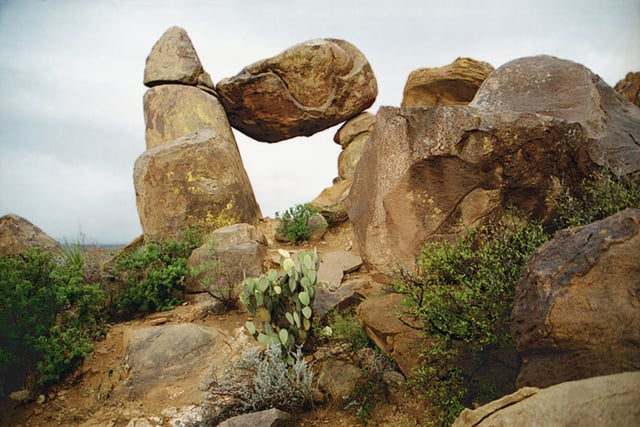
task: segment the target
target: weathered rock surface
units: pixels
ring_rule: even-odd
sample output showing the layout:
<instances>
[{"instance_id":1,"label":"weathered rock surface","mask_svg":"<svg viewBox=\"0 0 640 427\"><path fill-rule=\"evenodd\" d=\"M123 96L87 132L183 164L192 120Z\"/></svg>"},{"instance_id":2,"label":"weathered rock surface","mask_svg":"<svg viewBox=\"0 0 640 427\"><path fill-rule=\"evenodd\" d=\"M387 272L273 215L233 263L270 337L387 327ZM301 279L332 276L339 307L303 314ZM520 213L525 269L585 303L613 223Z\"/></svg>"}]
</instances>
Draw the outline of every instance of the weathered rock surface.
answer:
<instances>
[{"instance_id":1,"label":"weathered rock surface","mask_svg":"<svg viewBox=\"0 0 640 427\"><path fill-rule=\"evenodd\" d=\"M59 246L57 241L48 235L41 229L22 217L14 214L8 214L0 217L0 256L9 256L18 254L30 248L41 248L51 250L58 248Z\"/></svg>"},{"instance_id":2,"label":"weathered rock surface","mask_svg":"<svg viewBox=\"0 0 640 427\"><path fill-rule=\"evenodd\" d=\"M213 361L224 360L225 355L222 354L224 338L215 328L189 323L126 330L124 337L126 359L131 368L129 383L132 395L149 399L172 400L177 404L198 402L202 393L198 388L199 381L193 381L194 377L203 380L210 368ZM190 384L189 388L182 384Z\"/></svg>"},{"instance_id":3,"label":"weathered rock surface","mask_svg":"<svg viewBox=\"0 0 640 427\"><path fill-rule=\"evenodd\" d=\"M334 141L342 146L342 151L338 158L338 175L340 180L348 180L352 179L356 167L362 155L365 145L368 140L373 127L375 123L375 116L367 112L365 112L347 121L338 131L334 137Z\"/></svg>"},{"instance_id":4,"label":"weathered rock surface","mask_svg":"<svg viewBox=\"0 0 640 427\"><path fill-rule=\"evenodd\" d=\"M310 203L326 220L330 225L340 224L348 219L346 206L346 202L351 186L351 180L341 180L332 186L325 189L313 200Z\"/></svg>"},{"instance_id":5,"label":"weathered rock surface","mask_svg":"<svg viewBox=\"0 0 640 427\"><path fill-rule=\"evenodd\" d=\"M636 371L561 383L545 389L527 387L474 410L465 409L451 426L456 427L564 426L576 425L589 426L612 426L631 427L640 425L640 371Z\"/></svg>"},{"instance_id":6,"label":"weathered rock surface","mask_svg":"<svg viewBox=\"0 0 640 427\"><path fill-rule=\"evenodd\" d=\"M363 295L358 291L367 284L365 279L356 279L344 283L334 289L328 287L322 286L318 288L313 304L313 313L318 319L322 319L330 312L335 309L340 310L356 305L363 299Z\"/></svg>"},{"instance_id":7,"label":"weathered rock surface","mask_svg":"<svg viewBox=\"0 0 640 427\"><path fill-rule=\"evenodd\" d=\"M355 271L363 264L362 258L346 251L334 251L321 254L320 259L320 266L318 272L318 282L323 282L330 285L337 286L342 282L343 274Z\"/></svg>"},{"instance_id":8,"label":"weathered rock surface","mask_svg":"<svg viewBox=\"0 0 640 427\"><path fill-rule=\"evenodd\" d=\"M544 387L565 381L640 369L640 209L628 209L606 219L584 226L562 231L535 252L517 288L511 326L518 352L522 355L523 362L516 385Z\"/></svg>"},{"instance_id":9,"label":"weathered rock surface","mask_svg":"<svg viewBox=\"0 0 640 427\"><path fill-rule=\"evenodd\" d=\"M201 83L213 88L210 77L206 74L189 36L184 29L175 26L168 29L154 45L147 59L144 74L144 84L149 87L167 83L178 83L195 86Z\"/></svg>"},{"instance_id":10,"label":"weathered rock surface","mask_svg":"<svg viewBox=\"0 0 640 427\"><path fill-rule=\"evenodd\" d=\"M560 176L569 187L582 176L574 161L579 145L586 142L587 136L578 124L571 124L551 117L513 112L484 113L475 108L462 106L423 109L383 107L378 111L376 125L358 166L347 201L347 209L362 256L369 268L387 273L402 264L411 268L424 242L454 235L464 229L501 216L509 205L517 207L523 215L544 218L553 210L546 197L556 190Z\"/></svg>"},{"instance_id":11,"label":"weathered rock surface","mask_svg":"<svg viewBox=\"0 0 640 427\"><path fill-rule=\"evenodd\" d=\"M404 295L392 293L367 299L358 306L357 312L367 336L382 350L390 357L394 359L405 376L409 376L412 370L420 361L419 357L425 345L425 340L421 334L418 322L411 315L406 312L406 308L403 303Z\"/></svg>"},{"instance_id":12,"label":"weathered rock surface","mask_svg":"<svg viewBox=\"0 0 640 427\"><path fill-rule=\"evenodd\" d=\"M575 159L587 167L591 167L590 163L609 168L618 175L624 175L640 170L640 109L634 107L583 65L550 56L541 55L513 60L497 69L483 84L470 104L483 110L498 112L514 111L536 113L554 117L570 122L580 123L587 132L589 140L581 150L582 157Z\"/></svg>"},{"instance_id":13,"label":"weathered rock surface","mask_svg":"<svg viewBox=\"0 0 640 427\"><path fill-rule=\"evenodd\" d=\"M354 391L358 380L362 378L362 373L358 367L352 364L339 360L330 358L325 362L319 375L318 383L322 389L336 400L342 403L348 402Z\"/></svg>"},{"instance_id":14,"label":"weathered rock surface","mask_svg":"<svg viewBox=\"0 0 640 427\"><path fill-rule=\"evenodd\" d=\"M216 296L224 295L229 297L236 293L234 289L247 277L259 277L263 272L263 260L266 254L267 239L255 226L248 224L236 224L215 230L204 243L203 245L192 252L187 265L193 271L199 271L198 275L187 280L186 292L201 292L206 290Z\"/></svg>"},{"instance_id":15,"label":"weathered rock surface","mask_svg":"<svg viewBox=\"0 0 640 427\"><path fill-rule=\"evenodd\" d=\"M214 129L219 133L233 138L232 132L223 107L216 97L195 87L176 84L167 84L154 87L146 92L143 100L146 129L145 136L147 149L152 148L165 142L171 141L202 129Z\"/></svg>"},{"instance_id":16,"label":"weathered rock surface","mask_svg":"<svg viewBox=\"0 0 640 427\"><path fill-rule=\"evenodd\" d=\"M640 72L628 72L624 79L618 82L613 88L624 98L628 101L639 107L640 107Z\"/></svg>"},{"instance_id":17,"label":"weathered rock surface","mask_svg":"<svg viewBox=\"0 0 640 427\"><path fill-rule=\"evenodd\" d=\"M248 414L239 415L228 419L220 423L218 427L244 427L248 426L257 427L285 427L290 425L291 421L291 415L275 408L270 409Z\"/></svg>"},{"instance_id":18,"label":"weathered rock surface","mask_svg":"<svg viewBox=\"0 0 640 427\"><path fill-rule=\"evenodd\" d=\"M232 126L258 141L275 142L298 136L308 136L349 119L371 106L377 95L377 83L371 67L366 58L356 47L346 41L334 39L317 39L296 45L276 56L253 64L242 70L237 76L221 80L216 87Z\"/></svg>"},{"instance_id":19,"label":"weathered rock surface","mask_svg":"<svg viewBox=\"0 0 640 427\"><path fill-rule=\"evenodd\" d=\"M256 224L262 216L240 156L235 140L212 129L204 129L145 151L135 162L134 179L138 210L145 238L173 238L180 237L188 226L201 225L203 232L211 231L221 214L237 223Z\"/></svg>"},{"instance_id":20,"label":"weathered rock surface","mask_svg":"<svg viewBox=\"0 0 640 427\"><path fill-rule=\"evenodd\" d=\"M421 68L411 72L404 87L402 107L426 107L456 105L467 105L473 98L480 86L494 69L490 64L473 59L459 57L451 64L445 66L433 68Z\"/></svg>"},{"instance_id":21,"label":"weathered rock surface","mask_svg":"<svg viewBox=\"0 0 640 427\"><path fill-rule=\"evenodd\" d=\"M309 232L309 242L317 242L321 240L325 234L327 230L328 226L328 222L326 220L321 214L317 213L309 217L307 221L307 225Z\"/></svg>"}]
</instances>

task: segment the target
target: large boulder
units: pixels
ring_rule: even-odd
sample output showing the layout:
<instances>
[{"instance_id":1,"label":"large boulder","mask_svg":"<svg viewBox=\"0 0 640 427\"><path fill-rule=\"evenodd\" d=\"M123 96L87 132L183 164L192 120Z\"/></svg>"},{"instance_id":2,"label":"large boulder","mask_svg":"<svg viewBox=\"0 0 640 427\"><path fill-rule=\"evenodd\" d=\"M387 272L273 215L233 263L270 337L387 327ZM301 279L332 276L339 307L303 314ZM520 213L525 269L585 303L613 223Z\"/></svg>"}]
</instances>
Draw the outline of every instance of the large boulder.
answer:
<instances>
[{"instance_id":1,"label":"large boulder","mask_svg":"<svg viewBox=\"0 0 640 427\"><path fill-rule=\"evenodd\" d=\"M413 315L409 314L404 303L404 295L391 293L385 295L367 299L358 306L357 313L366 334L385 354L394 359L398 366L405 376L411 375L413 368L420 363L420 355L426 344L425 339L422 335L420 325Z\"/></svg>"},{"instance_id":2,"label":"large boulder","mask_svg":"<svg viewBox=\"0 0 640 427\"><path fill-rule=\"evenodd\" d=\"M261 213L245 170L235 140L227 134L223 134L211 129L204 129L145 151L136 161L134 171L134 179L138 210L145 238L155 238L160 239L181 237L187 227L199 225L205 233L215 228L221 215L236 223L257 224Z\"/></svg>"},{"instance_id":3,"label":"large boulder","mask_svg":"<svg viewBox=\"0 0 640 427\"><path fill-rule=\"evenodd\" d=\"M640 72L628 72L624 79L619 81L613 88L624 98L635 105L640 107Z\"/></svg>"},{"instance_id":4,"label":"large boulder","mask_svg":"<svg viewBox=\"0 0 640 427\"><path fill-rule=\"evenodd\" d=\"M35 248L42 248L48 250L52 250L58 248L58 242L48 235L41 229L22 217L14 214L8 214L0 217L0 256L9 256L18 254L28 249Z\"/></svg>"},{"instance_id":5,"label":"large boulder","mask_svg":"<svg viewBox=\"0 0 640 427\"><path fill-rule=\"evenodd\" d=\"M340 180L352 179L357 165L361 157L365 145L368 140L375 121L375 116L367 112L365 112L346 122L338 131L334 137L334 141L338 143L342 146L342 151L338 158L338 175Z\"/></svg>"},{"instance_id":6,"label":"large boulder","mask_svg":"<svg viewBox=\"0 0 640 427\"><path fill-rule=\"evenodd\" d=\"M196 86L200 84L213 89L210 77L205 72L189 36L185 30L177 26L173 26L167 30L155 44L146 60L146 64L144 72L144 84L149 87L167 83L177 83Z\"/></svg>"},{"instance_id":7,"label":"large boulder","mask_svg":"<svg viewBox=\"0 0 640 427\"><path fill-rule=\"evenodd\" d=\"M524 427L545 426L572 426L570 425L632 427L640 425L640 371L636 371L567 382L544 389L525 387L510 395L504 397L473 410L467 409L462 412L451 427L501 427L520 426Z\"/></svg>"},{"instance_id":8,"label":"large boulder","mask_svg":"<svg viewBox=\"0 0 640 427\"><path fill-rule=\"evenodd\" d=\"M350 189L352 181L349 179L338 182L332 186L324 189L317 197L310 202L310 205L316 209L326 220L329 224L333 225L341 223L347 220L348 218L346 207L346 202Z\"/></svg>"},{"instance_id":9,"label":"large boulder","mask_svg":"<svg viewBox=\"0 0 640 427\"><path fill-rule=\"evenodd\" d=\"M224 299L237 297L235 289L246 277L259 277L263 272L263 260L266 255L267 239L255 226L248 224L235 224L215 230L204 243L201 247L195 249L191 254L188 260L188 268L199 273L187 280L187 292L196 292L207 291L218 298Z\"/></svg>"},{"instance_id":10,"label":"large boulder","mask_svg":"<svg viewBox=\"0 0 640 427\"><path fill-rule=\"evenodd\" d=\"M601 78L580 64L550 56L542 55L517 59L498 68L483 84L470 104L486 111L500 112L515 111L544 114L570 122L580 123L587 132L590 139L581 152L585 157L575 160L584 163L591 163L608 168L618 175L625 175L640 170L640 109L633 106L604 82Z\"/></svg>"},{"instance_id":11,"label":"large boulder","mask_svg":"<svg viewBox=\"0 0 640 427\"><path fill-rule=\"evenodd\" d=\"M412 268L424 242L452 237L464 229L501 217L509 206L516 206L523 216L546 218L553 209L547 198L557 190L559 178L569 187L583 176L575 164L577 148L586 142L587 136L579 125L546 116L511 112L499 113L485 113L475 108L454 106L427 109L383 107L378 111L376 123L357 168L347 202L347 210L364 261L373 271L390 272L400 264Z\"/></svg>"},{"instance_id":12,"label":"large boulder","mask_svg":"<svg viewBox=\"0 0 640 427\"><path fill-rule=\"evenodd\" d=\"M334 39L315 39L292 47L274 57L252 64L233 77L221 80L216 87L232 126L258 141L275 142L299 136L308 136L349 119L372 105L377 95L377 83L370 65L365 56L354 46L346 41Z\"/></svg>"},{"instance_id":13,"label":"large boulder","mask_svg":"<svg viewBox=\"0 0 640 427\"><path fill-rule=\"evenodd\" d=\"M445 66L433 68L421 68L411 72L404 87L402 107L427 107L453 105L467 105L474 97L479 87L494 69L490 64L469 58L457 58L453 63Z\"/></svg>"},{"instance_id":14,"label":"large boulder","mask_svg":"<svg viewBox=\"0 0 640 427\"><path fill-rule=\"evenodd\" d=\"M196 87L176 84L168 84L153 87L146 92L143 99L145 123L146 127L145 136L147 150L165 142L171 141L201 129L214 129L219 133L233 138L231 129L224 109L216 97Z\"/></svg>"},{"instance_id":15,"label":"large boulder","mask_svg":"<svg viewBox=\"0 0 640 427\"><path fill-rule=\"evenodd\" d=\"M628 209L605 219L591 224L562 231L535 252L517 288L511 326L522 361L522 365L516 385L544 387L565 381L632 370L640 370L640 209Z\"/></svg>"}]
</instances>

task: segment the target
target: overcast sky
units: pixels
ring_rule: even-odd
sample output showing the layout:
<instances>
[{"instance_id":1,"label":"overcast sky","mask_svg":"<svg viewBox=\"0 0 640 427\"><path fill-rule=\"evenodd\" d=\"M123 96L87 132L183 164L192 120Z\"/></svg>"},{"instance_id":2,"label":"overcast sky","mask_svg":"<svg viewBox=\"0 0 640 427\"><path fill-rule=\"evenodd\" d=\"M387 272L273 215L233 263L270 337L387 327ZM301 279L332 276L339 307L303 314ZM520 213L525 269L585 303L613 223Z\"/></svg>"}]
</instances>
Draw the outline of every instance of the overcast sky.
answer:
<instances>
[{"instance_id":1,"label":"overcast sky","mask_svg":"<svg viewBox=\"0 0 640 427\"><path fill-rule=\"evenodd\" d=\"M379 95L370 112L375 113L380 105L399 106L406 78L413 69L446 65L462 55L491 63L495 68L513 59L538 54L549 54L582 63L612 86L630 71L640 71L640 0L429 1L267 0L185 1L131 0L0 0L0 216L10 212L23 216L60 241L84 238L87 243L127 243L141 233L132 178L134 161L145 149L142 98L146 89L142 83L145 60L155 42L169 26L178 25L187 30L203 64L215 82L235 74L248 64L274 55L295 44L314 38L328 37L345 39L359 48L368 58L378 79ZM336 177L339 146L332 141L337 126L308 138L300 138L275 144L258 143L235 131L245 165L264 216L271 216L297 203L310 201Z\"/></svg>"}]
</instances>

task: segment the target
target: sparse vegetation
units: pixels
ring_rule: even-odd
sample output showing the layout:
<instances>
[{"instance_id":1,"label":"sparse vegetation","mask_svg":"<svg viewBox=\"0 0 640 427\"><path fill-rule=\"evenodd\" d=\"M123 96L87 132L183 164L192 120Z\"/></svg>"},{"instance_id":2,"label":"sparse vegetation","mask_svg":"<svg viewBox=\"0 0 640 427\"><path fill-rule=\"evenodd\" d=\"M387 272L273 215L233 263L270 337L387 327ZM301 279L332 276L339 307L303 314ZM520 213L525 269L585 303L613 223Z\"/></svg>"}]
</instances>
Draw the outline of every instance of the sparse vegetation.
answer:
<instances>
[{"instance_id":1,"label":"sparse vegetation","mask_svg":"<svg viewBox=\"0 0 640 427\"><path fill-rule=\"evenodd\" d=\"M238 361L232 361L220 367L213 366L205 388L206 394L205 399L201 407L204 426L215 426L224 420L236 415L268 409L274 407L285 411L294 412L304 408L311 400L311 389L313 372L306 362L300 349L295 352L284 354L281 345L269 345L264 351L250 350L243 352ZM287 363L288 358L291 362Z\"/></svg>"},{"instance_id":2,"label":"sparse vegetation","mask_svg":"<svg viewBox=\"0 0 640 427\"><path fill-rule=\"evenodd\" d=\"M346 311L342 312L334 312L330 314L328 327L333 338L341 340L350 344L355 351L371 346L371 343L368 337L364 331L360 322L356 314L351 311Z\"/></svg>"},{"instance_id":3,"label":"sparse vegetation","mask_svg":"<svg viewBox=\"0 0 640 427\"><path fill-rule=\"evenodd\" d=\"M308 204L299 204L286 210L281 216L279 212L276 212L276 219L280 220L280 224L277 229L277 233L283 236L289 241L293 243L299 243L303 241L309 240L310 232L308 224L309 218L318 213L317 210L307 203Z\"/></svg>"}]
</instances>

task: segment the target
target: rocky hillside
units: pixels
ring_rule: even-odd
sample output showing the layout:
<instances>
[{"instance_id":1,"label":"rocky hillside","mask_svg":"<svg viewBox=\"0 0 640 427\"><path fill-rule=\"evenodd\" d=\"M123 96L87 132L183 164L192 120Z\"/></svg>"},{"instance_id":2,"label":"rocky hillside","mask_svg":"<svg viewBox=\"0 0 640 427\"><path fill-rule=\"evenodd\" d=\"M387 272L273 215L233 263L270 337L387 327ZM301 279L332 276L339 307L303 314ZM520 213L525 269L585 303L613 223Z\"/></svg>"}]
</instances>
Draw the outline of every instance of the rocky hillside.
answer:
<instances>
[{"instance_id":1,"label":"rocky hillside","mask_svg":"<svg viewBox=\"0 0 640 427\"><path fill-rule=\"evenodd\" d=\"M430 409L450 400L469 406L455 421L455 426L496 425L639 425L640 386L640 120L637 74L631 73L613 89L583 65L550 56L520 57L496 69L486 63L463 57L440 68L414 70L408 78L401 107L385 106L375 113L367 112L378 94L374 73L364 54L345 40L321 39L301 43L213 84L185 30L172 26L155 44L146 62L144 105L146 148L133 166L136 197L143 234L127 251L156 241L179 240L194 226L206 237L188 258L191 274L184 286L185 303L171 310L112 324L89 358L63 383L35 396L28 388L15 390L3 404L2 425L174 426L206 423L202 410L222 413L231 405L228 394L217 398L210 385L237 372L222 369L260 346L270 336L291 344L290 334L302 332L300 362L311 368L314 378L303 408L277 404L278 410L258 407L220 425L422 425L442 420L430 418ZM490 316L516 346L483 347L482 338L447 338L458 349L459 367L434 373L437 381L453 383L449 374L494 380L497 400L428 395L408 379L426 378L425 356L440 342L436 335L443 327L427 317L429 301L409 301L415 290L392 286L401 277L417 287L425 284L425 244L433 251L465 240L469 230L490 230L506 218L519 230L534 222L550 240L535 251L512 287L492 301L509 311ZM309 204L303 227L311 231L303 242L293 242L279 229L281 221L262 217L231 129L235 129L260 142L273 143L340 125L333 142L342 145L335 182ZM291 268L310 269L299 251L314 248L319 252L318 272L300 273L307 280L296 297L297 311L291 309L288 329L254 331L256 325L276 324L275 311L248 309L238 302L238 288L246 277L258 277L272 268L281 272L263 280L256 305L271 288L280 296L283 277L298 278ZM15 215L0 218L0 248L5 257L32 247L56 246L36 227ZM440 277L451 289L482 269L481 252L489 237L472 242L466 261ZM611 208L572 223L559 223L565 202L574 208L572 219L588 212L596 198ZM472 331L484 327L475 309L492 290L484 287L458 311L471 313ZM599 194L586 184L597 178L608 184ZM459 300L437 318L449 318ZM458 407L443 419L452 421L462 408ZM475 365L479 353L492 363ZM613 198L631 203L616 208ZM624 189L613 195L617 183L624 183ZM514 235L500 233L503 244ZM245 287L243 299L255 291Z\"/></svg>"}]
</instances>

